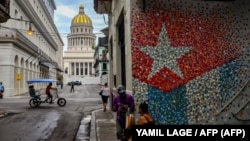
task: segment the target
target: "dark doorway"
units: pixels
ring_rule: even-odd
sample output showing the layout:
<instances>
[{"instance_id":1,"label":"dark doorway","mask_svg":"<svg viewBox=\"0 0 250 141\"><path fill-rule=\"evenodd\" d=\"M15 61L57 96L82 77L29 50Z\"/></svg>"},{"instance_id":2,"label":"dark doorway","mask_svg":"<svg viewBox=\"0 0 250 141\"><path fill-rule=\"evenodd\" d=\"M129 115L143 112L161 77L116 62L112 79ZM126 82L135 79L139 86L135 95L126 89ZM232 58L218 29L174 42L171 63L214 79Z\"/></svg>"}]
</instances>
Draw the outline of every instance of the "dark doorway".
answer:
<instances>
[{"instance_id":1,"label":"dark doorway","mask_svg":"<svg viewBox=\"0 0 250 141\"><path fill-rule=\"evenodd\" d=\"M124 18L123 14L120 14L122 15L118 18L121 18L117 21L119 21L117 25L118 27L118 38L120 49L121 58L120 62L121 66L121 84L125 86L126 88L126 65L125 50L125 36L124 25L125 27L124 22ZM120 12L122 13L124 12Z\"/></svg>"}]
</instances>

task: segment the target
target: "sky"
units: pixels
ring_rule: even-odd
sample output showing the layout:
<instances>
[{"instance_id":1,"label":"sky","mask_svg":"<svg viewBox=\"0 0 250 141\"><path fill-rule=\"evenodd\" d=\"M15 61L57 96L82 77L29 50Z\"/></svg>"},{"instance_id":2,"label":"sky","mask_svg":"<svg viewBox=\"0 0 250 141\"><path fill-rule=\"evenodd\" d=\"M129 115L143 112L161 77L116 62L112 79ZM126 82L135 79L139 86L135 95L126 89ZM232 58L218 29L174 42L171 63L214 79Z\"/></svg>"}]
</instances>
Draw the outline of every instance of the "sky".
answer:
<instances>
[{"instance_id":1,"label":"sky","mask_svg":"<svg viewBox=\"0 0 250 141\"><path fill-rule=\"evenodd\" d=\"M93 26L93 32L96 33L97 38L103 35L101 31L103 29L108 26L107 23L108 22L107 15L99 14L96 13L94 9L94 0L54 0L56 5L56 9L54 15L54 21L60 35L64 43L64 50L68 49L67 48L67 34L71 33L70 32L71 20L72 22L73 17L77 15L79 12L79 8L80 4L83 4L85 13L87 15L91 18Z\"/></svg>"}]
</instances>

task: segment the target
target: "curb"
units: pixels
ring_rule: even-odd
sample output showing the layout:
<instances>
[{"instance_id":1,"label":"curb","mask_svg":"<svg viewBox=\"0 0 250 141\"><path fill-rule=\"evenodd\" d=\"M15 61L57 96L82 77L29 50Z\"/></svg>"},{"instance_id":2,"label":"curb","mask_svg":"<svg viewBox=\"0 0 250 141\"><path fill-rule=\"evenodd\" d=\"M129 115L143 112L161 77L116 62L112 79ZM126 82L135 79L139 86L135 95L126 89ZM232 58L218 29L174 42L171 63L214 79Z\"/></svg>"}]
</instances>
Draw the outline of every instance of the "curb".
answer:
<instances>
[{"instance_id":1,"label":"curb","mask_svg":"<svg viewBox=\"0 0 250 141\"><path fill-rule=\"evenodd\" d=\"M91 113L91 122L90 137L90 141L97 141L96 125L96 112L102 110L100 109L96 110Z\"/></svg>"},{"instance_id":2,"label":"curb","mask_svg":"<svg viewBox=\"0 0 250 141\"><path fill-rule=\"evenodd\" d=\"M91 116L89 115L85 117L84 117L81 121L77 134L75 141L89 141L89 139L88 132L86 132L88 129L90 124L91 118Z\"/></svg>"}]
</instances>

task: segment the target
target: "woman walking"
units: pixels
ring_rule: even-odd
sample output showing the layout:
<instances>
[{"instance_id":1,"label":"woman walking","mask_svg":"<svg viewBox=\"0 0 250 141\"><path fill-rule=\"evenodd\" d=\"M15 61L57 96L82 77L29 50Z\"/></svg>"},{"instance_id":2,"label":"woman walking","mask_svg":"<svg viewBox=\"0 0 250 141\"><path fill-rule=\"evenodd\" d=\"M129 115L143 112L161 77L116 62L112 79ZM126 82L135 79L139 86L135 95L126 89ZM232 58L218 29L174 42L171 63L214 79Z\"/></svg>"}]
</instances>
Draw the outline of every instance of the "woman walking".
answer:
<instances>
[{"instance_id":1,"label":"woman walking","mask_svg":"<svg viewBox=\"0 0 250 141\"><path fill-rule=\"evenodd\" d=\"M103 105L103 109L105 113L107 107L108 99L110 95L110 88L109 88L107 83L105 83L103 87L101 89L102 93L101 94Z\"/></svg>"}]
</instances>

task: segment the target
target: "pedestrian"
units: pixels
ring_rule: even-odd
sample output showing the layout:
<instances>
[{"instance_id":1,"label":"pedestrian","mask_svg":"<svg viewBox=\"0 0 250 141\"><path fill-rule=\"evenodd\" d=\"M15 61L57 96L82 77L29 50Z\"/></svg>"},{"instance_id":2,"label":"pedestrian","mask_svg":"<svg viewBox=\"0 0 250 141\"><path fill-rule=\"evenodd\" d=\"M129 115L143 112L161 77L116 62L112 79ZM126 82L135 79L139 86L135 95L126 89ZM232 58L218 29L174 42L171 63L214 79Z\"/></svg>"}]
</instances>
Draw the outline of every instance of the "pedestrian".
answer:
<instances>
[{"instance_id":1,"label":"pedestrian","mask_svg":"<svg viewBox=\"0 0 250 141\"><path fill-rule=\"evenodd\" d=\"M125 128L126 124L126 116L127 112L132 113L134 112L135 108L135 104L134 99L132 95L127 93L125 88L123 85L119 85L117 88L117 93L119 94L115 96L113 103L113 112L116 112L116 119L117 139L124 141L127 141L129 136L126 136L126 132Z\"/></svg>"},{"instance_id":2,"label":"pedestrian","mask_svg":"<svg viewBox=\"0 0 250 141\"><path fill-rule=\"evenodd\" d=\"M2 82L0 82L0 99L4 98L3 97L3 93L4 95L5 88Z\"/></svg>"},{"instance_id":3,"label":"pedestrian","mask_svg":"<svg viewBox=\"0 0 250 141\"><path fill-rule=\"evenodd\" d=\"M103 111L105 112L107 108L108 99L110 95L110 87L109 89L108 84L107 81L101 89L102 93L101 91L101 96L103 104Z\"/></svg>"},{"instance_id":4,"label":"pedestrian","mask_svg":"<svg viewBox=\"0 0 250 141\"><path fill-rule=\"evenodd\" d=\"M61 89L63 89L63 81L61 81L60 86L61 84Z\"/></svg>"},{"instance_id":5,"label":"pedestrian","mask_svg":"<svg viewBox=\"0 0 250 141\"><path fill-rule=\"evenodd\" d=\"M141 104L140 102L139 108L139 112L140 116L137 122L137 125L154 125L154 120L150 113L148 111L148 104L146 102L142 102Z\"/></svg>"},{"instance_id":6,"label":"pedestrian","mask_svg":"<svg viewBox=\"0 0 250 141\"><path fill-rule=\"evenodd\" d=\"M74 82L72 80L71 84L71 88L70 92L73 93L74 93Z\"/></svg>"}]
</instances>

